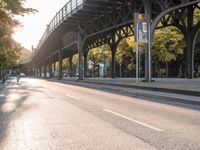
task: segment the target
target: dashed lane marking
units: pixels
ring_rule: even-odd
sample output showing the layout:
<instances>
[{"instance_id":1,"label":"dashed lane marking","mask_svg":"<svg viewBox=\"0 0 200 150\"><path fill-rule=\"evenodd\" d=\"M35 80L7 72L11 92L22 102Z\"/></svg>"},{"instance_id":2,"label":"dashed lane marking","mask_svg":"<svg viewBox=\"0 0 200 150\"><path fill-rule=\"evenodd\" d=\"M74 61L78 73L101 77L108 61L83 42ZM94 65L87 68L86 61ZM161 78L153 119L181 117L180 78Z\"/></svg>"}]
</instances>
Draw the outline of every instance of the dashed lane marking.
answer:
<instances>
[{"instance_id":1,"label":"dashed lane marking","mask_svg":"<svg viewBox=\"0 0 200 150\"><path fill-rule=\"evenodd\" d=\"M76 100L80 100L80 98L67 94L64 95L66 96Z\"/></svg>"},{"instance_id":2,"label":"dashed lane marking","mask_svg":"<svg viewBox=\"0 0 200 150\"><path fill-rule=\"evenodd\" d=\"M120 117L126 119L130 121L138 124L151 129L159 132L163 132L165 131L161 129L148 124L140 121L136 120L124 115L118 113L107 109L105 109L103 110L112 114Z\"/></svg>"}]
</instances>

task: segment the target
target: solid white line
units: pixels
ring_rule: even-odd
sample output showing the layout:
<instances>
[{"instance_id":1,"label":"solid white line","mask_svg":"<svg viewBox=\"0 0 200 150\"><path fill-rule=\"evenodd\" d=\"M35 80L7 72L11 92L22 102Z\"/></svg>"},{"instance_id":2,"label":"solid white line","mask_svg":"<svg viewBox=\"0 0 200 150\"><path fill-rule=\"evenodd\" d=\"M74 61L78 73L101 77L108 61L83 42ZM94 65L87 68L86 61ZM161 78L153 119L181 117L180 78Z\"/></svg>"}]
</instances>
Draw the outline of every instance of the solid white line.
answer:
<instances>
[{"instance_id":1,"label":"solid white line","mask_svg":"<svg viewBox=\"0 0 200 150\"><path fill-rule=\"evenodd\" d=\"M67 94L64 95L66 96L76 100L80 100L80 98Z\"/></svg>"},{"instance_id":2,"label":"solid white line","mask_svg":"<svg viewBox=\"0 0 200 150\"><path fill-rule=\"evenodd\" d=\"M113 111L106 109L103 110L105 111L115 115L128 120L141 125L154 130L159 132L163 132L164 130L158 128L153 126L146 123L141 122L126 116Z\"/></svg>"}]
</instances>

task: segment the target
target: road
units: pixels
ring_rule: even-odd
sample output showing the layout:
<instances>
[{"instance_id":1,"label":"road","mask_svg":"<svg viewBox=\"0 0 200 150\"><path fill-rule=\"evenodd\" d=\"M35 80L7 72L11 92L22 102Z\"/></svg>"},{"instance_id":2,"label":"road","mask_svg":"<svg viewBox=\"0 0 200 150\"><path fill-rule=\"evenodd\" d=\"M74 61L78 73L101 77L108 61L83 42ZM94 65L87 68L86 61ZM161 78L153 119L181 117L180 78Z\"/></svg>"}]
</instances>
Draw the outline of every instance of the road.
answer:
<instances>
[{"instance_id":1,"label":"road","mask_svg":"<svg viewBox=\"0 0 200 150\"><path fill-rule=\"evenodd\" d=\"M178 149L183 150L200 150L200 107L196 106L184 105L177 103L162 103L158 101L146 100L140 98L136 98L120 93L116 93L102 89L87 88L39 79L27 78L22 78L18 84L15 80L11 81L9 85L0 92L0 149L5 150L65 150L149 150L153 149L166 150Z\"/></svg>"}]
</instances>

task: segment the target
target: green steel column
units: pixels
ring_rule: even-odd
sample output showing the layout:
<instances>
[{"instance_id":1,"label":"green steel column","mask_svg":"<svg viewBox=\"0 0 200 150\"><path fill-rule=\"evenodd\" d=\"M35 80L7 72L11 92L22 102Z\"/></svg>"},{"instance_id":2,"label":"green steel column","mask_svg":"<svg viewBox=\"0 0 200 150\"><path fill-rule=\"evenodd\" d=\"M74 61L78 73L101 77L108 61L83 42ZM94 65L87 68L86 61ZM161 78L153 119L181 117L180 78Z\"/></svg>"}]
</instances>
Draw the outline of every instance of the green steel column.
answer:
<instances>
[{"instance_id":1,"label":"green steel column","mask_svg":"<svg viewBox=\"0 0 200 150\"><path fill-rule=\"evenodd\" d=\"M62 68L63 70L62 65L63 64L62 61L63 63L62 56L62 51L63 50L59 49L59 80L61 80L63 76L62 73Z\"/></svg>"},{"instance_id":2,"label":"green steel column","mask_svg":"<svg viewBox=\"0 0 200 150\"><path fill-rule=\"evenodd\" d=\"M49 77L52 78L53 77L52 72L52 56L50 56L49 59Z\"/></svg>"},{"instance_id":3,"label":"green steel column","mask_svg":"<svg viewBox=\"0 0 200 150\"><path fill-rule=\"evenodd\" d=\"M70 73L70 77L74 76L73 75L72 64L73 66L72 61L73 56L70 56L69 59L70 67L69 65L70 69L69 67Z\"/></svg>"},{"instance_id":4,"label":"green steel column","mask_svg":"<svg viewBox=\"0 0 200 150\"><path fill-rule=\"evenodd\" d=\"M47 67L45 63L44 65L44 78L48 77L47 76Z\"/></svg>"},{"instance_id":5,"label":"green steel column","mask_svg":"<svg viewBox=\"0 0 200 150\"><path fill-rule=\"evenodd\" d=\"M82 43L81 34L80 28L78 25L78 31L77 29L78 36L77 34L78 38L77 37L78 41L77 39L78 43L77 41L78 47L78 66L79 76L79 80L82 80L83 78L83 74L82 70L83 72L82 68L83 64L82 66L82 48L81 41Z\"/></svg>"},{"instance_id":6,"label":"green steel column","mask_svg":"<svg viewBox=\"0 0 200 150\"><path fill-rule=\"evenodd\" d=\"M115 78L115 74L116 70L115 71L116 67L115 69L116 61L116 53L117 45L115 39L116 41L115 34L113 31L112 37L112 41L109 46L110 46L112 57L112 64L111 68L112 66L111 71L111 78Z\"/></svg>"},{"instance_id":7,"label":"green steel column","mask_svg":"<svg viewBox=\"0 0 200 150\"><path fill-rule=\"evenodd\" d=\"M194 67L193 58L194 60L193 47L194 37L195 37L193 25L193 17L194 11L193 6L188 6L187 11L188 9L187 19L188 23L187 30L187 35L186 39L187 43L186 41L187 47L187 53L186 51L187 55L187 76L190 80L191 79L194 77L193 69L194 71Z\"/></svg>"},{"instance_id":8,"label":"green steel column","mask_svg":"<svg viewBox=\"0 0 200 150\"><path fill-rule=\"evenodd\" d=\"M151 82L152 76L151 78L152 73L151 64L151 40L150 38L153 37L151 35L153 33L149 33L150 35L147 36L151 37L148 39L150 39L150 40L148 44L145 44L145 81L147 82ZM145 14L150 16L151 19L151 2L147 1L146 0L145 9ZM150 32L150 28L149 26L149 30Z\"/></svg>"},{"instance_id":9,"label":"green steel column","mask_svg":"<svg viewBox=\"0 0 200 150\"><path fill-rule=\"evenodd\" d=\"M42 75L42 68L43 67L39 66L39 76L41 79Z\"/></svg>"},{"instance_id":10,"label":"green steel column","mask_svg":"<svg viewBox=\"0 0 200 150\"><path fill-rule=\"evenodd\" d=\"M85 52L84 55L84 77L87 78L88 65L87 62L88 52Z\"/></svg>"}]
</instances>

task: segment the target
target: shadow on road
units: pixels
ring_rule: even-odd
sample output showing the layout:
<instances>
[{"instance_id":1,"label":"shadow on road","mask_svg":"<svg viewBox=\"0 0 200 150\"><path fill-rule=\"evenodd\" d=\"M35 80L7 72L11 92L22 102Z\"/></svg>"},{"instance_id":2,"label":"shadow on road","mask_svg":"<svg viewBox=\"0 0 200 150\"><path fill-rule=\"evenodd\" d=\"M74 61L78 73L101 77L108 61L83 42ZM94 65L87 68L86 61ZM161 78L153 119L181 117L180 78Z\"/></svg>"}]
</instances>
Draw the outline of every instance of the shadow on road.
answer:
<instances>
[{"instance_id":1,"label":"shadow on road","mask_svg":"<svg viewBox=\"0 0 200 150\"><path fill-rule=\"evenodd\" d=\"M38 89L42 87L35 87L37 86L32 87L27 85L22 81L19 83L14 82L12 81L7 87L2 90L1 89L0 96L0 147L1 147L6 139L9 135L9 130L12 128L14 128L13 124L15 124L15 121L25 113L29 110L38 107L35 105L27 105L25 104L27 100L28 100L30 95L30 91L35 92L42 92L40 93L44 92Z\"/></svg>"}]
</instances>

